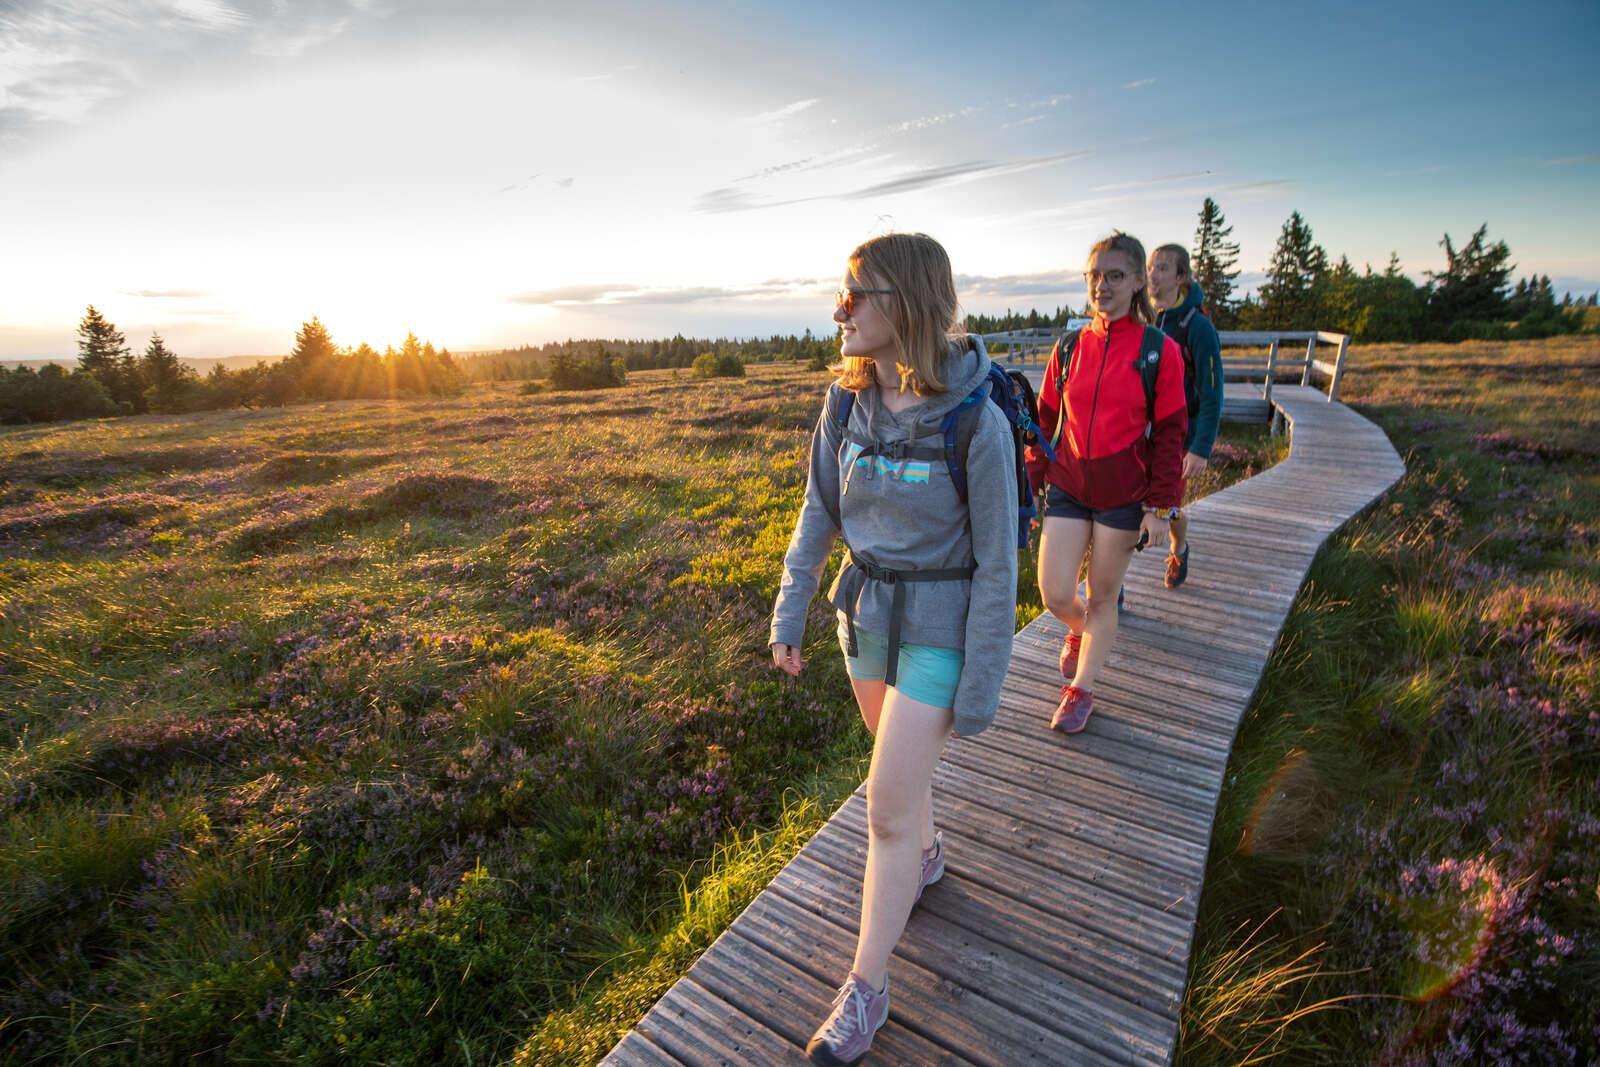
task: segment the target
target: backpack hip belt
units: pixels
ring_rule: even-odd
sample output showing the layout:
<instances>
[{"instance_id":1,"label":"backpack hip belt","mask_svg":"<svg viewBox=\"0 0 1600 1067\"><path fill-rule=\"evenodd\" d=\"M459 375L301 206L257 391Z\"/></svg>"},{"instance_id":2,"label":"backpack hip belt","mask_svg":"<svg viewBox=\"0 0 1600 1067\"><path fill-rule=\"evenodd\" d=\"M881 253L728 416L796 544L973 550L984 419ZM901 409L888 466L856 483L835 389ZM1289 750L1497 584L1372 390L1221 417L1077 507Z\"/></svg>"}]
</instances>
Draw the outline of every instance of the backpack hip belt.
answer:
<instances>
[{"instance_id":1,"label":"backpack hip belt","mask_svg":"<svg viewBox=\"0 0 1600 1067\"><path fill-rule=\"evenodd\" d=\"M860 655L854 621L854 606L866 581L870 580L891 586L891 611L887 641L887 660L884 680L886 685L894 685L897 679L897 663L901 642L901 629L904 613L905 587L906 583L970 580L976 569L976 564L960 568L913 570L896 570L880 566L847 546L845 565L855 573L841 575L840 590L844 597L847 632L847 656L854 658Z\"/></svg>"}]
</instances>

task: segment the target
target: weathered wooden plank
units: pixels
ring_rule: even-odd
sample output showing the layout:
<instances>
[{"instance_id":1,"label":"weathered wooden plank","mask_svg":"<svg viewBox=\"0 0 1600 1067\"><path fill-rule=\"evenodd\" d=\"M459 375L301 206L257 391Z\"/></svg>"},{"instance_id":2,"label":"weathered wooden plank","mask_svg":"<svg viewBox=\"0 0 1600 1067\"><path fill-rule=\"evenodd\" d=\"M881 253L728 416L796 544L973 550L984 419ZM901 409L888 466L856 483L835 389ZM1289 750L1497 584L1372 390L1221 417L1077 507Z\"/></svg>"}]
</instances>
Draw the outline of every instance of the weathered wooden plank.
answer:
<instances>
[{"instance_id":1,"label":"weathered wooden plank","mask_svg":"<svg viewBox=\"0 0 1600 1067\"><path fill-rule=\"evenodd\" d=\"M681 1063L695 1066L741 1067L753 1063L774 1063L789 1060L802 1050L744 1012L706 990L692 978L686 977L675 985L638 1028L642 1034Z\"/></svg>"},{"instance_id":2,"label":"weathered wooden plank","mask_svg":"<svg viewBox=\"0 0 1600 1067\"><path fill-rule=\"evenodd\" d=\"M783 1063L797 1060L811 1035L827 1015L837 986L843 982L843 973L814 974L801 969L738 930L726 951L707 953L689 974L722 998L752 1005L750 1013L764 1021L791 1044L795 1052ZM887 1063L965 1064L973 1062L894 1022L896 1006L891 1002L891 1019L874 1041L873 1057Z\"/></svg>"},{"instance_id":3,"label":"weathered wooden plank","mask_svg":"<svg viewBox=\"0 0 1600 1067\"><path fill-rule=\"evenodd\" d=\"M682 1061L674 1058L642 1035L640 1029L627 1032L619 1043L601 1062L604 1067L681 1067Z\"/></svg>"},{"instance_id":4,"label":"weathered wooden plank","mask_svg":"<svg viewBox=\"0 0 1600 1067\"><path fill-rule=\"evenodd\" d=\"M1005 936L1004 921L976 930L959 925L930 907L914 911L898 957L945 976L948 982L970 993L992 998L1018 1015L1044 1027L1062 1031L1075 1046L1072 1062L1126 1063L1129 1057L1146 1062L1163 1062L1168 1046L1162 1038L1164 1017L1073 970L1057 969L1053 952L1025 953L987 933ZM841 870L829 867L812 882L773 884L776 895L787 896L798 886L802 895L791 899L804 910L816 912L846 928L854 928L860 901L836 892L805 892L825 878L860 886L860 869ZM982 918L994 917L997 906L1008 909L1002 919L1012 919L1016 903L985 894L972 897L972 911ZM940 894L946 909L960 911L962 895L971 892L958 876L947 875L952 883ZM1103 982L1114 986L1126 972L1107 969L1099 972ZM938 1034L938 1023L923 1021L930 1033ZM1159 985L1146 995L1161 996Z\"/></svg>"},{"instance_id":5,"label":"weathered wooden plank","mask_svg":"<svg viewBox=\"0 0 1600 1067\"><path fill-rule=\"evenodd\" d=\"M1043 832L1051 848L1071 852L1074 870L1106 889L1163 909L1182 896L1205 862L1204 848L1176 846L1171 853L1155 856L1105 844L1105 835L1096 832L1090 813L1060 801L1030 796L1026 812L1013 809L1018 791L993 787L990 781L977 776L965 776L965 789L958 793L944 790L945 802L939 806L947 825L959 822L985 828L998 841L1020 834Z\"/></svg>"},{"instance_id":6,"label":"weathered wooden plank","mask_svg":"<svg viewBox=\"0 0 1600 1067\"><path fill-rule=\"evenodd\" d=\"M1215 630L1182 625L1182 619L1161 613L1160 606L1147 606L1146 610L1122 613L1117 637L1103 669L1148 674L1170 679L1174 685L1203 694L1224 694L1246 701L1257 683L1264 658L1260 649L1244 649ZM1043 667L1048 678L1052 667L1059 670L1060 649L1066 634L1065 626L1052 619L1050 627L1026 627L1014 641L1031 667Z\"/></svg>"},{"instance_id":7,"label":"weathered wooden plank","mask_svg":"<svg viewBox=\"0 0 1600 1067\"><path fill-rule=\"evenodd\" d=\"M1205 813L1214 801L1212 793L1203 786L1145 772L1141 769L1107 761L1094 752L1063 745L1048 727L1048 720L1031 713L1018 722L1014 711L1002 705L999 722L1005 726L992 728L974 737L955 740L945 751L950 752L965 747L1009 753L1024 760L1057 769L1059 779L1069 782L1092 780L1123 789L1131 796L1147 797L1163 806Z\"/></svg>"},{"instance_id":8,"label":"weathered wooden plank","mask_svg":"<svg viewBox=\"0 0 1600 1067\"><path fill-rule=\"evenodd\" d=\"M1084 1047L1072 1037L1026 1018L956 981L897 955L889 967L891 1024L910 1029L933 1044L980 1063L1071 1064ZM849 969L854 950L855 924L842 925L794 903L784 895L783 887L796 882L774 882L774 891L759 896L748 911L750 935L762 943L808 941L831 947L824 959L835 981L842 982ZM826 1013L825 1004L812 1025L816 1025Z\"/></svg>"},{"instance_id":9,"label":"weathered wooden plank","mask_svg":"<svg viewBox=\"0 0 1600 1067\"><path fill-rule=\"evenodd\" d=\"M1102 670L1093 686L1096 716L1109 715L1140 732L1141 743L1150 743L1162 749L1179 752L1199 761L1227 757L1227 738L1238 715L1226 697L1140 683L1138 677L1127 672ZM1063 680L1052 657L1052 662L1029 665L1026 669L1014 668L1012 675L1038 684L1041 690L1028 690L1029 694L1040 693L1041 705L1048 713L1056 706Z\"/></svg>"},{"instance_id":10,"label":"weathered wooden plank","mask_svg":"<svg viewBox=\"0 0 1600 1067\"><path fill-rule=\"evenodd\" d=\"M991 733L986 731L969 743L947 745L943 758L944 764L1023 783L1040 796L1078 803L1098 811L1111 812L1121 820L1156 829L1169 829L1185 838L1209 832L1210 820L1198 807L1177 805L1158 797L1131 793L1126 785L1111 784L1096 777L1063 775L1053 758L1059 750L1040 749L1040 754L1051 757L1048 762L1018 756L1006 749L979 743ZM1128 804L1131 795L1140 795L1139 805Z\"/></svg>"},{"instance_id":11,"label":"weathered wooden plank","mask_svg":"<svg viewBox=\"0 0 1600 1067\"><path fill-rule=\"evenodd\" d=\"M1162 1015L1170 1005L1168 985L1184 965L1178 946L1188 927L1181 916L1107 892L1101 899L1123 917L1108 930L1095 926L1078 913L1050 909L1052 900L1028 885L1026 896L965 860L946 870L951 884L929 888L907 931L920 939L920 915L931 914L1042 962L1044 968L1076 974L1104 988L1107 996L1122 999ZM796 884L774 882L774 887L809 902L804 907L836 915L846 928L856 929L866 848L864 834L847 840L837 837L812 857L820 867L798 864L802 876ZM854 895L843 899L841 886L854 886ZM1148 940L1140 940L1141 919ZM1013 857L1008 862L1026 864L1026 860ZM815 900L806 893L821 893Z\"/></svg>"}]
</instances>

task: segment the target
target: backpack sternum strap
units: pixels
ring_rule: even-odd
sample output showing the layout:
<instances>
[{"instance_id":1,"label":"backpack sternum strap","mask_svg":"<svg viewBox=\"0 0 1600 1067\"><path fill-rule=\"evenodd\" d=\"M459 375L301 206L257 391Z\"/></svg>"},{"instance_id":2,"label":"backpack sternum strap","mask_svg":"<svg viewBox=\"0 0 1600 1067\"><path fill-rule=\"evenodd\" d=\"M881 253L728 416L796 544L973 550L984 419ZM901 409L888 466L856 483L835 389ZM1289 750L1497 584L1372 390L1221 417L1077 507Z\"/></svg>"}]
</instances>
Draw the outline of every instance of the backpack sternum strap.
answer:
<instances>
[{"instance_id":1,"label":"backpack sternum strap","mask_svg":"<svg viewBox=\"0 0 1600 1067\"><path fill-rule=\"evenodd\" d=\"M884 680L886 685L893 685L897 679L897 664L904 613L905 585L909 583L970 580L976 569L976 564L967 567L917 570L897 570L883 567L861 556L846 545L845 566L860 575L860 579L843 589L847 629L847 655L853 658L859 655L858 645L854 622L854 605L866 580L870 580L891 586L891 611L887 641L887 660Z\"/></svg>"}]
</instances>

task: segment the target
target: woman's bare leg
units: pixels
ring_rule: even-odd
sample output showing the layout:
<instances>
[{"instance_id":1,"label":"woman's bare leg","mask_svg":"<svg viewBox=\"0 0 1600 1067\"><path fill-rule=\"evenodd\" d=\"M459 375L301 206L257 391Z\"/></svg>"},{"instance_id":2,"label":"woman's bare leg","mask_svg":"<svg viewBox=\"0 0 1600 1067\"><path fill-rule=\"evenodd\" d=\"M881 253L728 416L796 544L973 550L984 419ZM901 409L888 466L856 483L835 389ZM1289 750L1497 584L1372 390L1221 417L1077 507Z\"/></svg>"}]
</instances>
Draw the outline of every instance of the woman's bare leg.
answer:
<instances>
[{"instance_id":1,"label":"woman's bare leg","mask_svg":"<svg viewBox=\"0 0 1600 1067\"><path fill-rule=\"evenodd\" d=\"M1085 621L1085 605L1077 593L1078 576L1091 536L1091 523L1085 520L1056 517L1047 517L1043 520L1038 570L1039 587L1043 606L1075 633L1083 633Z\"/></svg>"},{"instance_id":2,"label":"woman's bare leg","mask_svg":"<svg viewBox=\"0 0 1600 1067\"><path fill-rule=\"evenodd\" d=\"M868 822L868 851L863 889L860 931L853 970L876 989L884 985L888 959L903 932L917 894L921 867L919 825L927 808L934 769L953 725L953 711L919 702L891 688L883 701L867 784Z\"/></svg>"},{"instance_id":3,"label":"woman's bare leg","mask_svg":"<svg viewBox=\"0 0 1600 1067\"><path fill-rule=\"evenodd\" d=\"M875 737L885 696L888 688L882 680L851 679L852 686L863 720L871 734ZM933 847L935 831L933 816L930 780L921 823L921 847L924 852Z\"/></svg>"},{"instance_id":4,"label":"woman's bare leg","mask_svg":"<svg viewBox=\"0 0 1600 1067\"><path fill-rule=\"evenodd\" d=\"M1092 549L1087 582L1088 602L1083 644L1072 684L1083 690L1092 690L1096 675L1110 653L1118 631L1117 594L1129 565L1139 535L1138 531L1126 531L1095 523L1092 529Z\"/></svg>"}]
</instances>

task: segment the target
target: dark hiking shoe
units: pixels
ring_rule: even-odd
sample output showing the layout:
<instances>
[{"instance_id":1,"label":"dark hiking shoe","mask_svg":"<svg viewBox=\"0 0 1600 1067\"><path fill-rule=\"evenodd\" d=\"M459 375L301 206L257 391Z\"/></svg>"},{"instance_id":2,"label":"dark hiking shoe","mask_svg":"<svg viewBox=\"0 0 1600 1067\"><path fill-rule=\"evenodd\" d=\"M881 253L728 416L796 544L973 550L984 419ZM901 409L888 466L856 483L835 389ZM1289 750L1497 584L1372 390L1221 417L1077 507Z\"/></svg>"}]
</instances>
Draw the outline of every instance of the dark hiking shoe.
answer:
<instances>
[{"instance_id":1,"label":"dark hiking shoe","mask_svg":"<svg viewBox=\"0 0 1600 1067\"><path fill-rule=\"evenodd\" d=\"M1182 585L1186 579L1190 546L1187 542L1181 553L1169 554L1166 560L1165 578L1164 582L1167 589L1175 589Z\"/></svg>"},{"instance_id":2,"label":"dark hiking shoe","mask_svg":"<svg viewBox=\"0 0 1600 1067\"><path fill-rule=\"evenodd\" d=\"M1082 635L1069 632L1064 640L1059 660L1061 674L1069 681L1075 676L1081 649Z\"/></svg>"},{"instance_id":3,"label":"dark hiking shoe","mask_svg":"<svg viewBox=\"0 0 1600 1067\"><path fill-rule=\"evenodd\" d=\"M887 1020L889 999L887 981L882 992L873 991L867 982L852 971L834 999L831 1013L810 1040L806 1052L811 1063L820 1067L852 1067L865 1057L877 1031Z\"/></svg>"},{"instance_id":4,"label":"dark hiking shoe","mask_svg":"<svg viewBox=\"0 0 1600 1067\"><path fill-rule=\"evenodd\" d=\"M1062 688L1062 697L1051 719L1051 728L1070 734L1079 732L1085 728L1092 710L1092 693L1073 685L1067 685Z\"/></svg>"},{"instance_id":5,"label":"dark hiking shoe","mask_svg":"<svg viewBox=\"0 0 1600 1067\"><path fill-rule=\"evenodd\" d=\"M942 833L936 833L934 845L922 852L919 886L914 904L919 900L924 890L941 879L945 872L945 858L942 848Z\"/></svg>"}]
</instances>

